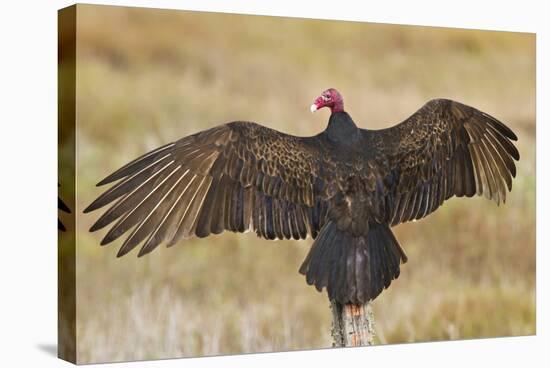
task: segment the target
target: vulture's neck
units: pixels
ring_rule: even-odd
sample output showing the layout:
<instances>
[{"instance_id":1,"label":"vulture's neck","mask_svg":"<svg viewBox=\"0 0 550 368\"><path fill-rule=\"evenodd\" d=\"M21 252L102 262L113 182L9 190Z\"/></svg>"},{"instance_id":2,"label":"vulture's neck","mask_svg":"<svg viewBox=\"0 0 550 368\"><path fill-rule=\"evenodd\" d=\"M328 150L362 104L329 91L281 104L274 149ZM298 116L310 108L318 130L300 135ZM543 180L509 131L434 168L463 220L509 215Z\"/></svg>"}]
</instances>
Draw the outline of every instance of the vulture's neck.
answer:
<instances>
[{"instance_id":1,"label":"vulture's neck","mask_svg":"<svg viewBox=\"0 0 550 368\"><path fill-rule=\"evenodd\" d=\"M325 130L330 140L336 143L351 144L356 143L360 136L360 130L355 124L350 116L346 112L342 111L343 112L335 112L331 114L327 128Z\"/></svg>"}]
</instances>

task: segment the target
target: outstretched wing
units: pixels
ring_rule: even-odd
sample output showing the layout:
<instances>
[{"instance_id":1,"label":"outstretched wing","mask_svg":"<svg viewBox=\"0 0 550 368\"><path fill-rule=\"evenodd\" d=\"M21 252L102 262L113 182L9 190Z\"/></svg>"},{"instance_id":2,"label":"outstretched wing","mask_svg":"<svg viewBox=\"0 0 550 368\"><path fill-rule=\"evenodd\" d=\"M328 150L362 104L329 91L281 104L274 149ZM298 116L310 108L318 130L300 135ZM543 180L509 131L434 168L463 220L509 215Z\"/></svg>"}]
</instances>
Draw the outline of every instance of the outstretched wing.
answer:
<instances>
[{"instance_id":1,"label":"outstretched wing","mask_svg":"<svg viewBox=\"0 0 550 368\"><path fill-rule=\"evenodd\" d=\"M119 181L99 197L83 212L89 212L114 202L89 230L94 231L102 228L117 220L102 240L102 244L108 244L133 228L117 255L124 255L145 240L139 254L143 255L151 251L164 241L171 245L183 238L195 236L204 237L212 233L217 234L225 230L244 232L252 229L260 236L271 239L315 237L323 224L326 213L324 201L320 201L324 182L320 175L320 154L315 137L295 137L249 122L234 122L200 132L154 150L127 164L100 182L98 186Z\"/></svg>"},{"instance_id":2,"label":"outstretched wing","mask_svg":"<svg viewBox=\"0 0 550 368\"><path fill-rule=\"evenodd\" d=\"M512 189L512 179L516 174L515 160L519 160L519 152L512 142L517 140L516 135L505 125L493 117L472 107L451 100L436 99L430 101L405 121L391 128L375 131L363 131L367 143L375 149L379 171L376 193L380 207L379 212L393 225L403 222L422 218L435 210L447 199L453 196L465 196L484 195L498 204L506 200L506 192Z\"/></svg>"}]
</instances>

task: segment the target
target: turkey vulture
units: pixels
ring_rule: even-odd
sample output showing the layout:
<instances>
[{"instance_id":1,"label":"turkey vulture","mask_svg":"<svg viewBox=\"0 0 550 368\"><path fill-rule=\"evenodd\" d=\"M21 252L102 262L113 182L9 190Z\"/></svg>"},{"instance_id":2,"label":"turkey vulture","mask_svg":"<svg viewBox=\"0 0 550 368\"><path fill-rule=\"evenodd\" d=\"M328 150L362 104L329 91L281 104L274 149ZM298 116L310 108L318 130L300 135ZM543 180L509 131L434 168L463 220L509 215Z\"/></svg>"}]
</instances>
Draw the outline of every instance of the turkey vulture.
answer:
<instances>
[{"instance_id":1,"label":"turkey vulture","mask_svg":"<svg viewBox=\"0 0 550 368\"><path fill-rule=\"evenodd\" d=\"M388 129L372 130L359 128L344 110L342 96L333 88L323 91L311 107L311 112L329 106L331 113L327 128L316 136L302 137L288 135L252 122L236 121L205 130L160 147L130 162L101 181L98 186L115 183L83 211L89 212L113 203L89 230L96 231L113 223L100 244L108 244L129 231L117 255L124 255L143 242L138 257L147 254L163 242L170 246L182 239L196 236L201 238L228 230L235 232L255 231L258 236L268 239L304 239L309 236L315 240L299 271L320 291L326 287L330 299L343 303L362 304L375 298L400 274L400 264L407 262L407 256L390 229L394 225L428 216L451 197L470 197L483 194L497 203L504 202L516 173L515 160L519 160L519 153L513 143L518 138L508 127L493 117L472 107L447 99L432 99L403 122Z\"/></svg>"}]
</instances>

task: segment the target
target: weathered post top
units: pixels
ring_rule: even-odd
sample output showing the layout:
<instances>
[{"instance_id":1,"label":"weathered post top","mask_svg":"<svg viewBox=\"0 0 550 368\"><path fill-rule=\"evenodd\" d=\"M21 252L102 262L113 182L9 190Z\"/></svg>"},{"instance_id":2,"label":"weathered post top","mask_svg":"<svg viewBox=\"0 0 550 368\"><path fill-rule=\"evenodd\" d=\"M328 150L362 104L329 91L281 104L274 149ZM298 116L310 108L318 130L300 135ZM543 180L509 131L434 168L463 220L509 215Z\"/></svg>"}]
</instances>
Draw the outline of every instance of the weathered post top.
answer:
<instances>
[{"instance_id":1,"label":"weathered post top","mask_svg":"<svg viewBox=\"0 0 550 368\"><path fill-rule=\"evenodd\" d=\"M333 347L343 347L364 346L373 345L375 333L374 318L370 303L362 304L343 304L331 299L331 306L333 321L332 331L333 343Z\"/></svg>"}]
</instances>

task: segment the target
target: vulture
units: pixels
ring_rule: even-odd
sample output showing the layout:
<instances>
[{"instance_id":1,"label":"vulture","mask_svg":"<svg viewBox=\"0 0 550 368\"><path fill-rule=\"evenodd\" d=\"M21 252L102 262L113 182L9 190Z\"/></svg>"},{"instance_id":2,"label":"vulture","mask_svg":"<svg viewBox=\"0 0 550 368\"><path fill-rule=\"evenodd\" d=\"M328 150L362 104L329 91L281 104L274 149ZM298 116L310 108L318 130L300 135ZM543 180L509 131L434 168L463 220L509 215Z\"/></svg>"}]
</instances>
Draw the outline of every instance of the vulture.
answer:
<instances>
[{"instance_id":1,"label":"vulture","mask_svg":"<svg viewBox=\"0 0 550 368\"><path fill-rule=\"evenodd\" d=\"M513 143L517 138L513 131L497 119L477 109L449 99L432 99L401 123L386 129L374 130L359 128L344 109L343 98L337 90L330 88L323 92L310 107L312 112L327 106L331 113L326 129L315 136L299 137L283 133L252 122L234 121L205 130L164 145L133 160L99 182L98 186L113 184L85 209L85 213L110 205L91 227L90 231L110 227L100 244L105 245L126 234L117 256L123 256L141 244L138 256L146 255L163 243L169 247L186 238L197 237L201 238L227 230L240 233L252 231L264 239L315 239L299 271L319 292L325 288L330 299L343 304L363 304L374 299L399 276L401 263L407 262L407 255L392 232L392 226L426 217L440 207L449 198L482 195L498 204L505 202L507 191L511 190L519 153Z\"/></svg>"}]
</instances>

